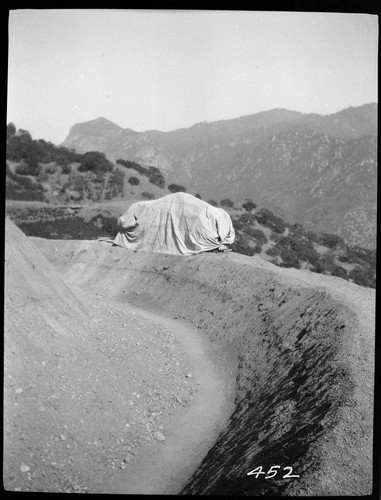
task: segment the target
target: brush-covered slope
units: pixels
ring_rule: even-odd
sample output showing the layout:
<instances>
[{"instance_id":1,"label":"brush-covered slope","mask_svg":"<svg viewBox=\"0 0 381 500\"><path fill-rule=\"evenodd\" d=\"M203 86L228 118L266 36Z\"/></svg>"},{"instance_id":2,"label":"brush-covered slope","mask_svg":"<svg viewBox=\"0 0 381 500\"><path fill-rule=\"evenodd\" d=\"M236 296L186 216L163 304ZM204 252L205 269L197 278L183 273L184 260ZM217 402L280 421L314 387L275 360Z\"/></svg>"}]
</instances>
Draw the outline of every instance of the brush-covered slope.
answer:
<instances>
[{"instance_id":1,"label":"brush-covered slope","mask_svg":"<svg viewBox=\"0 0 381 500\"><path fill-rule=\"evenodd\" d=\"M103 118L73 126L63 144L82 153L91 150L101 151L112 160L123 159L154 166L164 174L168 183L177 182L187 187L188 191L197 192L205 199L220 199L228 197L236 201L247 197L272 210L283 218L301 223L311 230L339 233L346 238L364 239L366 246L375 246L376 222L377 147L377 103L347 109L331 115L304 114L283 109L277 109L230 120L197 124L189 128L164 133L159 131L135 132L118 128L114 133L110 133L116 126Z\"/></svg>"}]
</instances>

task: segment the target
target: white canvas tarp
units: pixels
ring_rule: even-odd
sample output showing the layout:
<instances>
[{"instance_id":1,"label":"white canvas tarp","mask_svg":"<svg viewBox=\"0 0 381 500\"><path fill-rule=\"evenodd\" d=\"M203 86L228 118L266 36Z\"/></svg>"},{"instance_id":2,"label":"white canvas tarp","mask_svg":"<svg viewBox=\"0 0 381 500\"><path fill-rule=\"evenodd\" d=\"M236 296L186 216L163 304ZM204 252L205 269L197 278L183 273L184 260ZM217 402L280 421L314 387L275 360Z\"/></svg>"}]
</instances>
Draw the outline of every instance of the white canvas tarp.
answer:
<instances>
[{"instance_id":1,"label":"white canvas tarp","mask_svg":"<svg viewBox=\"0 0 381 500\"><path fill-rule=\"evenodd\" d=\"M190 255L212 250L234 242L235 234L231 219L228 213L222 209L213 206L187 193L181 192L165 196L159 199L134 203L118 220L118 224L121 229L114 240L115 244L134 251L143 251L177 255Z\"/></svg>"}]
</instances>

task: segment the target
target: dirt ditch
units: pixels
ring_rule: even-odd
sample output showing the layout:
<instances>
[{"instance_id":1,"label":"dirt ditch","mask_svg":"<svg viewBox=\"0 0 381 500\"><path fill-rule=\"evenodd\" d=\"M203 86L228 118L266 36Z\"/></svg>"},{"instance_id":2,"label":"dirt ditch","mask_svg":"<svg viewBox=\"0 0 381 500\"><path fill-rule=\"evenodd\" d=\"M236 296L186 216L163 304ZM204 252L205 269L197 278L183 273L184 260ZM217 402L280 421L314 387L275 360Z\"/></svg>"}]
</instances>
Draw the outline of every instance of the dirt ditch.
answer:
<instances>
[{"instance_id":1,"label":"dirt ditch","mask_svg":"<svg viewBox=\"0 0 381 500\"><path fill-rule=\"evenodd\" d=\"M145 310L181 319L204 332L219 351L235 356L238 363L235 393L235 408L225 428L182 490L183 494L262 495L366 495L372 492L373 398L374 360L374 290L366 289L339 279L293 270L279 269L258 259L232 254L204 254L187 258L131 252L99 242L54 241L31 238L34 243L58 270L65 274L66 283L97 292L106 300L133 304ZM257 468L258 474L247 474Z\"/></svg>"}]
</instances>

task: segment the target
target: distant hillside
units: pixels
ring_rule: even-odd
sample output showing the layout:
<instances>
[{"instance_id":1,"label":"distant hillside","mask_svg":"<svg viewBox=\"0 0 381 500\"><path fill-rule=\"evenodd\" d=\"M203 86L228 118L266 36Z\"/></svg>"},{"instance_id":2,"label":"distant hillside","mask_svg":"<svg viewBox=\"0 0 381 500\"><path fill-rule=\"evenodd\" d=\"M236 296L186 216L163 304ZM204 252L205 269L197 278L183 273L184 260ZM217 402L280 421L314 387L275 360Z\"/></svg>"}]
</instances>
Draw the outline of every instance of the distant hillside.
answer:
<instances>
[{"instance_id":1,"label":"distant hillside","mask_svg":"<svg viewBox=\"0 0 381 500\"><path fill-rule=\"evenodd\" d=\"M16 131L14 126L8 125L6 176L6 210L8 215L27 235L58 239L92 239L101 236L114 237L118 230L116 223L120 215L136 200L159 198L173 192L189 190L186 186L174 183L167 185L165 177L156 167L150 166L145 167L135 162L119 159L115 164L109 161L103 153L92 151L82 154L41 141L34 141L27 131ZM359 285L374 287L376 272L376 251L359 245L348 245L340 235L325 231L318 234L297 223L286 221L267 208L258 206L253 200L241 200L238 204L228 197L204 200L213 205L220 206L230 213L236 233L236 238L231 250L247 255L257 254L279 266L309 269L314 272L329 274L353 281ZM200 193L192 193L200 198Z\"/></svg>"},{"instance_id":2,"label":"distant hillside","mask_svg":"<svg viewBox=\"0 0 381 500\"><path fill-rule=\"evenodd\" d=\"M103 152L112 162L119 159L133 161L145 166L154 166L161 171L169 183L177 182L200 194L205 199L231 198L236 202L244 198L254 199L283 218L301 223L312 230L339 233L350 243L374 247L376 231L377 125L377 104L369 104L356 108L352 107L331 115L305 114L280 108L234 119L200 124L170 132L150 131L138 133L128 129L123 129L103 118L73 126L62 145L82 153L95 150Z\"/></svg>"}]
</instances>

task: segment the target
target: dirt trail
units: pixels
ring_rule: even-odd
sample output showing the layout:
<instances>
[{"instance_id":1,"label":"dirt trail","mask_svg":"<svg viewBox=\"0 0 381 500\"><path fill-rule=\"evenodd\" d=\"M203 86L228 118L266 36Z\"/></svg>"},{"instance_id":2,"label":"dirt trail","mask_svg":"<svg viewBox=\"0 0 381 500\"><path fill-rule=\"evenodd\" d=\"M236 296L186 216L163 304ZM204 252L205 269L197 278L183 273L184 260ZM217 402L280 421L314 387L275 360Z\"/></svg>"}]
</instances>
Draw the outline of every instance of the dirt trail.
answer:
<instances>
[{"instance_id":1,"label":"dirt trail","mask_svg":"<svg viewBox=\"0 0 381 500\"><path fill-rule=\"evenodd\" d=\"M134 461L125 471L116 473L96 492L118 494L178 494L216 440L220 431L224 428L234 408L234 395L235 381L233 376L235 368L231 360L225 358L216 360L209 341L202 332L190 327L180 320L154 314L139 308L137 312L153 323L159 323L168 329L180 343L186 356L192 377L198 387L196 400L186 407L178 410L167 418L164 426L168 430L165 441L148 443L137 450Z\"/></svg>"}]
</instances>

